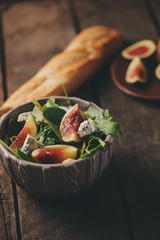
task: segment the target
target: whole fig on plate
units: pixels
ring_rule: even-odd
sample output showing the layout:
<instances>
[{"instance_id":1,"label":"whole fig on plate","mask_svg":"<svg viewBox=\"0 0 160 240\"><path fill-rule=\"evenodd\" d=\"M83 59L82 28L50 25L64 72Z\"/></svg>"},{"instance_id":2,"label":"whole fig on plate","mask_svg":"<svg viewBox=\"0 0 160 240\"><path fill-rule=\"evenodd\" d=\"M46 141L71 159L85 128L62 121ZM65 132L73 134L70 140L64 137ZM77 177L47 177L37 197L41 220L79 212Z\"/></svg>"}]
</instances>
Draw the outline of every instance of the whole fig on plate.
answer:
<instances>
[{"instance_id":1,"label":"whole fig on plate","mask_svg":"<svg viewBox=\"0 0 160 240\"><path fill-rule=\"evenodd\" d=\"M132 84L138 82L145 83L147 80L147 71L144 64L143 63L140 57L136 56L130 63L127 69L125 81L126 79L126 82Z\"/></svg>"},{"instance_id":2,"label":"whole fig on plate","mask_svg":"<svg viewBox=\"0 0 160 240\"><path fill-rule=\"evenodd\" d=\"M156 44L151 40L141 40L143 41L139 41L131 45L123 50L121 54L122 54L123 57L130 60L134 58L136 56L138 56L143 59L148 57L152 55L156 50Z\"/></svg>"}]
</instances>

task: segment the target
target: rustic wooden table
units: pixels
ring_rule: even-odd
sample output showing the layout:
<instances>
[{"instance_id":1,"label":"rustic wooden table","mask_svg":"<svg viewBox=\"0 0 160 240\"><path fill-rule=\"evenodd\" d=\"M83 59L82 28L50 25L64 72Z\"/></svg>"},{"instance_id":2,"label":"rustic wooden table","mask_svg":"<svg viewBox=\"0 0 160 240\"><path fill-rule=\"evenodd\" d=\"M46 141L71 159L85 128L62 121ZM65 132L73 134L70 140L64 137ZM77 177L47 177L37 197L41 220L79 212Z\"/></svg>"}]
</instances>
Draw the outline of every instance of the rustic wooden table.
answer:
<instances>
[{"instance_id":1,"label":"rustic wooden table","mask_svg":"<svg viewBox=\"0 0 160 240\"><path fill-rule=\"evenodd\" d=\"M160 127L160 101L144 100L129 96L119 90L112 81L110 75L110 62L109 62L79 89L73 95L92 101L104 108L109 108L110 112L123 127L124 135L122 140L116 139L113 155L110 165L98 182L84 193L77 197L65 200L61 199L57 201L53 200L36 198L16 186L10 179L0 163L0 239L27 239L96 240L100 239L115 240L156 240L160 239ZM147 38L157 39L160 34L160 0L154 0L111 0L74 0L13 1L1 3L0 22L1 60L0 103L18 87L35 74L37 70L55 54L63 49L79 31L89 26L100 24L114 27L121 31L126 41L132 42Z\"/></svg>"}]
</instances>

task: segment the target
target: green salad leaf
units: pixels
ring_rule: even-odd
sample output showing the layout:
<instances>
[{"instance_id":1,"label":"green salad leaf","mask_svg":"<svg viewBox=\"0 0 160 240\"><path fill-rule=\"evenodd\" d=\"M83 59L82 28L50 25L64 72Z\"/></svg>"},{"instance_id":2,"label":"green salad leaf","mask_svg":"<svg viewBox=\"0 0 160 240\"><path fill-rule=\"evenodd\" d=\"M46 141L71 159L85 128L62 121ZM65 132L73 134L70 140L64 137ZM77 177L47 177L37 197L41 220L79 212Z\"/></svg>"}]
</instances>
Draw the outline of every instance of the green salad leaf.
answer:
<instances>
[{"instance_id":1,"label":"green salad leaf","mask_svg":"<svg viewBox=\"0 0 160 240\"><path fill-rule=\"evenodd\" d=\"M104 141L99 137L93 136L92 135L89 139L88 143L83 144L81 151L81 153L80 158L84 158L93 152L102 147L104 148L106 144L105 141Z\"/></svg>"},{"instance_id":2,"label":"green salad leaf","mask_svg":"<svg viewBox=\"0 0 160 240\"><path fill-rule=\"evenodd\" d=\"M59 105L55 103L55 99L53 98L49 98L51 99L48 99L45 105L43 106L45 107L49 107L47 108L51 107L58 108L59 106Z\"/></svg>"},{"instance_id":3,"label":"green salad leaf","mask_svg":"<svg viewBox=\"0 0 160 240\"><path fill-rule=\"evenodd\" d=\"M91 104L85 112L85 114L88 119L91 118L94 122L95 124L102 133L106 135L110 134L115 135L121 138L123 135L122 129L120 125L117 123L112 121L112 117L109 114L109 113L108 109L102 110L95 106L96 105Z\"/></svg>"},{"instance_id":4,"label":"green salad leaf","mask_svg":"<svg viewBox=\"0 0 160 240\"><path fill-rule=\"evenodd\" d=\"M32 157L31 159L30 155L26 154L22 151L16 146L16 152L19 158L30 162L33 162Z\"/></svg>"},{"instance_id":5,"label":"green salad leaf","mask_svg":"<svg viewBox=\"0 0 160 240\"><path fill-rule=\"evenodd\" d=\"M91 118L93 120L97 120L103 118L103 110L99 108L98 109L95 105L91 104L90 105L87 110L86 112L85 110L85 114L88 119Z\"/></svg>"},{"instance_id":6,"label":"green salad leaf","mask_svg":"<svg viewBox=\"0 0 160 240\"><path fill-rule=\"evenodd\" d=\"M111 118L108 118L107 120L103 118L104 119L102 119L98 121L97 122L96 124L99 130L106 135L110 134L115 135L121 138L123 135L121 127L117 122L113 122L112 123Z\"/></svg>"},{"instance_id":7,"label":"green salad leaf","mask_svg":"<svg viewBox=\"0 0 160 240\"><path fill-rule=\"evenodd\" d=\"M50 127L58 138L61 143L62 143L62 141L58 126L56 125L52 122L45 118L45 121ZM53 104L56 102L54 101L49 101L53 99L49 99L45 105L43 108L37 100L33 100L34 105L40 110L43 116L44 116L43 114L45 107L47 110L46 106L47 103L50 104L48 105Z\"/></svg>"},{"instance_id":8,"label":"green salad leaf","mask_svg":"<svg viewBox=\"0 0 160 240\"><path fill-rule=\"evenodd\" d=\"M56 125L60 125L60 123L63 117L66 112L66 111L60 108L56 107L46 107L43 112L43 116L48 120Z\"/></svg>"},{"instance_id":9,"label":"green salad leaf","mask_svg":"<svg viewBox=\"0 0 160 240\"><path fill-rule=\"evenodd\" d=\"M15 151L4 142L5 141L0 140L0 143L10 152L15 156L20 159L28 161L33 162L32 158L27 154L26 154L23 152L15 145L16 149L16 151Z\"/></svg>"},{"instance_id":10,"label":"green salad leaf","mask_svg":"<svg viewBox=\"0 0 160 240\"><path fill-rule=\"evenodd\" d=\"M73 142L75 143L65 143L68 144L75 145L79 151L78 157L84 158L95 151L100 148L106 148L107 144L105 140L107 134L115 135L121 138L123 134L121 126L116 122L112 121L113 118L110 115L108 109L103 110L91 103L88 108L84 113L85 113L87 119L91 119L94 121L86 121L82 127L77 130L80 135L80 131L84 131L84 136L82 133L82 143ZM63 143L61 135L59 129L62 119L65 114L72 105L64 85L63 84L63 89L67 99L69 106L60 106L56 103L54 98L48 99L46 103L42 106L37 100L33 100L34 107L31 113L37 125L38 134L35 138L41 143L45 146L59 144ZM19 129L21 129L23 125L17 125L16 118L9 121L8 133L6 135L7 137L4 141L0 140L0 143L9 151L18 158L33 162L33 160L29 154L26 154L18 148L15 144L13 140L15 134L19 133ZM9 146L5 143L8 137L15 146L15 151ZM87 127L90 131L86 132Z\"/></svg>"},{"instance_id":11,"label":"green salad leaf","mask_svg":"<svg viewBox=\"0 0 160 240\"><path fill-rule=\"evenodd\" d=\"M63 90L67 99L69 105L72 106L70 99L64 85L64 83L62 87L63 87Z\"/></svg>"},{"instance_id":12,"label":"green salad leaf","mask_svg":"<svg viewBox=\"0 0 160 240\"><path fill-rule=\"evenodd\" d=\"M32 115L34 118L36 122L36 123L40 123L40 122L44 121L44 117L42 112L39 108L38 106L35 106L32 111Z\"/></svg>"},{"instance_id":13,"label":"green salad leaf","mask_svg":"<svg viewBox=\"0 0 160 240\"><path fill-rule=\"evenodd\" d=\"M53 128L51 128L47 125L48 126L41 127L40 131L39 132L36 137L36 139L40 142L44 144L44 146L58 144L59 142L59 141L52 129Z\"/></svg>"},{"instance_id":14,"label":"green salad leaf","mask_svg":"<svg viewBox=\"0 0 160 240\"><path fill-rule=\"evenodd\" d=\"M56 135L58 138L60 142L61 144L62 142L61 135L60 134L58 126L48 120L46 120L46 121L50 127Z\"/></svg>"},{"instance_id":15,"label":"green salad leaf","mask_svg":"<svg viewBox=\"0 0 160 240\"><path fill-rule=\"evenodd\" d=\"M106 108L103 112L103 115L104 119L108 120L106 119L111 118L112 120L112 117L110 117L109 112L108 108L107 110Z\"/></svg>"},{"instance_id":16,"label":"green salad leaf","mask_svg":"<svg viewBox=\"0 0 160 240\"><path fill-rule=\"evenodd\" d=\"M41 105L37 100L34 100L32 101L34 105L38 107L40 111L43 111L43 107Z\"/></svg>"},{"instance_id":17,"label":"green salad leaf","mask_svg":"<svg viewBox=\"0 0 160 240\"><path fill-rule=\"evenodd\" d=\"M14 135L18 135L18 134L21 130L22 129L22 125L21 125L18 123L16 118L11 118L9 121L8 128L8 132L7 132L9 137L13 136Z\"/></svg>"}]
</instances>

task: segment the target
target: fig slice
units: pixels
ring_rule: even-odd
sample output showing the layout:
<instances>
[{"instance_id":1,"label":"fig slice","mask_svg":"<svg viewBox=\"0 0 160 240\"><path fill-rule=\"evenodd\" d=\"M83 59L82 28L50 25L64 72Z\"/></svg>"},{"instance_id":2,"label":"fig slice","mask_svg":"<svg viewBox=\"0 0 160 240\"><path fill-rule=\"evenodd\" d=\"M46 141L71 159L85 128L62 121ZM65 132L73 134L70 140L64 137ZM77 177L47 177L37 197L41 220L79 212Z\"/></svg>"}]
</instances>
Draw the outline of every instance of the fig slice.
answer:
<instances>
[{"instance_id":1,"label":"fig slice","mask_svg":"<svg viewBox=\"0 0 160 240\"><path fill-rule=\"evenodd\" d=\"M28 119L27 119L25 124L20 132L14 141L14 145L13 143L9 146L14 150L16 149L15 145L21 149L28 134L29 134L34 137L36 137L37 133L37 126L32 115L30 115Z\"/></svg>"},{"instance_id":2,"label":"fig slice","mask_svg":"<svg viewBox=\"0 0 160 240\"><path fill-rule=\"evenodd\" d=\"M158 80L159 79L160 81L160 64L156 67L155 72L155 74Z\"/></svg>"},{"instance_id":3,"label":"fig slice","mask_svg":"<svg viewBox=\"0 0 160 240\"><path fill-rule=\"evenodd\" d=\"M144 64L143 63L140 57L136 56L130 63L127 69L125 81L126 79L126 82L132 84L138 82L145 83L147 80L147 71Z\"/></svg>"},{"instance_id":4,"label":"fig slice","mask_svg":"<svg viewBox=\"0 0 160 240\"><path fill-rule=\"evenodd\" d=\"M77 156L78 149L76 147L68 145L49 145L51 146L47 146L34 150L31 155L33 159L36 163L51 164L62 163L64 160L69 159L75 159Z\"/></svg>"},{"instance_id":5,"label":"fig slice","mask_svg":"<svg viewBox=\"0 0 160 240\"><path fill-rule=\"evenodd\" d=\"M78 104L76 104L67 112L66 113L63 118L60 125L60 131L62 139L65 142L81 142L82 138L80 137L78 133L78 129L81 123L86 119L85 115L81 109L79 108Z\"/></svg>"},{"instance_id":6,"label":"fig slice","mask_svg":"<svg viewBox=\"0 0 160 240\"><path fill-rule=\"evenodd\" d=\"M151 40L141 40L143 41L139 41L135 43L124 49L121 53L124 58L131 60L136 56L138 56L143 59L148 57L152 55L156 50L156 44Z\"/></svg>"}]
</instances>

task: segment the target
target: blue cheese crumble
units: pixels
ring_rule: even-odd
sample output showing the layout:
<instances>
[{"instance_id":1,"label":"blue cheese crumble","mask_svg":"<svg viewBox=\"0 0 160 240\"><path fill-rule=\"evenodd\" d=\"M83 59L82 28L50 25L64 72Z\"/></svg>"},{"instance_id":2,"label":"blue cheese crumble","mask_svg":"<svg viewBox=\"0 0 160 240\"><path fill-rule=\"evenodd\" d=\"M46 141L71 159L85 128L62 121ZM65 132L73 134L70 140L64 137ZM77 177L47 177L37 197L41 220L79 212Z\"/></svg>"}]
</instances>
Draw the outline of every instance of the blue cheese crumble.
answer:
<instances>
[{"instance_id":1,"label":"blue cheese crumble","mask_svg":"<svg viewBox=\"0 0 160 240\"><path fill-rule=\"evenodd\" d=\"M82 138L91 134L92 134L98 130L98 129L93 120L92 119L88 119L88 120L83 121L80 125L78 129L78 133Z\"/></svg>"},{"instance_id":2,"label":"blue cheese crumble","mask_svg":"<svg viewBox=\"0 0 160 240\"><path fill-rule=\"evenodd\" d=\"M31 154L33 150L43 147L43 144L38 141L33 137L29 134L28 134L21 149L24 153L29 154Z\"/></svg>"},{"instance_id":3,"label":"blue cheese crumble","mask_svg":"<svg viewBox=\"0 0 160 240\"><path fill-rule=\"evenodd\" d=\"M22 123L26 122L30 115L31 115L31 111L27 112L26 112L19 114L17 121L18 122L22 122Z\"/></svg>"}]
</instances>

